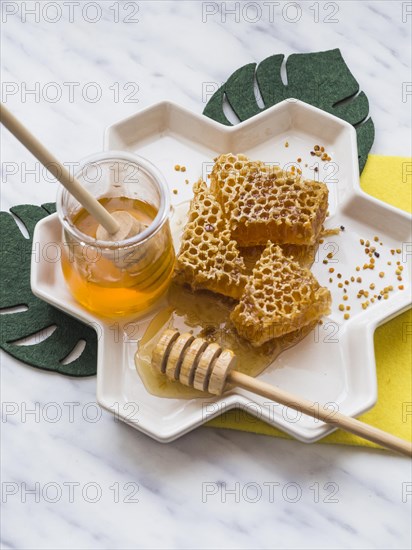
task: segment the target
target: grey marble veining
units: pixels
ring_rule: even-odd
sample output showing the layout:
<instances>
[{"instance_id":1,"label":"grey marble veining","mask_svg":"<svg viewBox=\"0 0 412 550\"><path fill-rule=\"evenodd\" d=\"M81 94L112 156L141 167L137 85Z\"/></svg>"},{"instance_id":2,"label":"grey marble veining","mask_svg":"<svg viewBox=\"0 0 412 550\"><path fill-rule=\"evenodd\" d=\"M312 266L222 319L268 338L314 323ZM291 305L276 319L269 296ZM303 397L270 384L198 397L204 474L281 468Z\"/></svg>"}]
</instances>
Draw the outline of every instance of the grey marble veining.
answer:
<instances>
[{"instance_id":1,"label":"grey marble veining","mask_svg":"<svg viewBox=\"0 0 412 550\"><path fill-rule=\"evenodd\" d=\"M33 369L1 354L2 410L2 547L6 549L251 548L363 548L409 548L411 544L411 464L407 459L367 449L324 445L308 445L245 433L202 428L169 445L160 445L95 408L95 379L69 379ZM102 149L104 127L159 100L171 99L199 113L204 109L206 91L224 81L237 67L253 61L257 62L274 53L289 53L339 48L368 98L377 133L372 153L411 155L410 121L412 97L403 95L403 83L411 82L410 33L410 2L229 2L134 2L60 3L61 18L49 2L2 2L2 100L62 161L71 162ZM1 209L26 202L38 204L54 200L56 188L21 145L2 129L2 164ZM96 89L102 96L97 102L91 100ZM37 22L28 9L39 9ZM56 90L62 97L52 102ZM37 88L36 95L26 93Z\"/></svg>"}]
</instances>

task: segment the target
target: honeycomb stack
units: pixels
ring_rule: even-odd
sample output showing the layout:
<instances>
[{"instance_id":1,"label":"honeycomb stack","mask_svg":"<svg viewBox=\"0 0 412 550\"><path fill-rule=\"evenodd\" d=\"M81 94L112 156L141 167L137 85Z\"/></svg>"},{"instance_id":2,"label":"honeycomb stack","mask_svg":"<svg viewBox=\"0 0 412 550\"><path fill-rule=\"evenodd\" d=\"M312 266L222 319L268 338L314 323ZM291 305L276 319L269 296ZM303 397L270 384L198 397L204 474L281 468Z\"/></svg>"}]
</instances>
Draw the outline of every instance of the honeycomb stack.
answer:
<instances>
[{"instance_id":1,"label":"honeycomb stack","mask_svg":"<svg viewBox=\"0 0 412 550\"><path fill-rule=\"evenodd\" d=\"M324 184L304 179L298 175L248 159L245 155L226 154L217 158L211 174L211 187L201 180L194 185L194 194L176 265L176 281L190 285L194 289L202 288L231 297L239 301L232 314L232 320L239 334L257 346L269 340L294 331L318 319L329 312L331 299L329 291L320 286L309 269L314 259L328 204L328 190Z\"/></svg>"}]
</instances>

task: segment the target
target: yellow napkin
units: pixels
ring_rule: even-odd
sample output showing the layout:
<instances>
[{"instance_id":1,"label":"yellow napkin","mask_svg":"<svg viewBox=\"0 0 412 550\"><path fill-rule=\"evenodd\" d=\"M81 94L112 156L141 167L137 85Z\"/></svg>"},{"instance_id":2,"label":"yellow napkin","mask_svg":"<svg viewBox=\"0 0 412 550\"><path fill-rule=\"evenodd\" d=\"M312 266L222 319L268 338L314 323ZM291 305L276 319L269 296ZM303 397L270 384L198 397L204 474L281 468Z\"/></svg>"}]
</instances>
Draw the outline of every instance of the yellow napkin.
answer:
<instances>
[{"instance_id":1,"label":"yellow napkin","mask_svg":"<svg viewBox=\"0 0 412 550\"><path fill-rule=\"evenodd\" d=\"M378 401L374 408L360 417L360 420L408 440L412 439L412 309L376 329L374 338L378 385ZM364 191L383 201L412 213L412 162L410 158L370 155L361 178L361 186ZM219 417L208 422L208 426L241 430L290 439L290 436L242 411L231 410ZM339 430L320 440L323 443L332 443L378 447L378 445Z\"/></svg>"}]
</instances>

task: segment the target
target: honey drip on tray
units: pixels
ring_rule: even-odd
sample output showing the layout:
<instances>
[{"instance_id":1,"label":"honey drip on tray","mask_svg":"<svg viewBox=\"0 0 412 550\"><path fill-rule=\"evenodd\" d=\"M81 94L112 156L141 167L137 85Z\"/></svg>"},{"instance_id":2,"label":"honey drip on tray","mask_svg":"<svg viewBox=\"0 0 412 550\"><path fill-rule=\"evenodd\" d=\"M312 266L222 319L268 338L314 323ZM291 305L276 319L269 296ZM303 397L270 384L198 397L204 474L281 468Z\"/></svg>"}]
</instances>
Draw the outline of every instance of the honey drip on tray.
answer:
<instances>
[{"instance_id":1,"label":"honey drip on tray","mask_svg":"<svg viewBox=\"0 0 412 550\"><path fill-rule=\"evenodd\" d=\"M258 375L274 361L282 352L299 342L315 327L313 323L294 332L275 339L258 348L254 347L238 335L230 320L230 314L235 304L232 300L220 296L206 291L194 292L187 288L172 283L167 298L167 306L163 309L153 318L139 343L135 358L136 369L146 388L151 394L163 397L186 399L205 396L204 393L182 385L177 381L170 381L151 366L151 354L164 330L168 328L174 328L182 332L188 331L211 342L215 342L224 348L232 349L238 358L237 370L254 377Z\"/></svg>"}]
</instances>

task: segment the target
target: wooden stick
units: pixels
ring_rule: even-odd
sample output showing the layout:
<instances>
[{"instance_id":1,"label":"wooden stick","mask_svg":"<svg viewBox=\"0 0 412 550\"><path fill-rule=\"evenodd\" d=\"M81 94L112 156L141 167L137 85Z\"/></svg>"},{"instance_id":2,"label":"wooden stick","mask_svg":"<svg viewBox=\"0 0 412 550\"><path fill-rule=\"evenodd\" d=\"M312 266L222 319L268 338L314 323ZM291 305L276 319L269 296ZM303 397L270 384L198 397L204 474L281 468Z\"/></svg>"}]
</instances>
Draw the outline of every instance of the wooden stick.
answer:
<instances>
[{"instance_id":1,"label":"wooden stick","mask_svg":"<svg viewBox=\"0 0 412 550\"><path fill-rule=\"evenodd\" d=\"M52 154L27 130L1 102L0 105L0 118L2 123L39 161L82 205L107 231L111 235L115 234L120 228L118 223L94 196L86 190Z\"/></svg>"},{"instance_id":2,"label":"wooden stick","mask_svg":"<svg viewBox=\"0 0 412 550\"><path fill-rule=\"evenodd\" d=\"M397 437L391 434L336 411L336 412L315 403L249 376L237 371L232 371L227 378L227 382L262 396L289 407L290 408L308 415L348 432L397 452L406 456L412 457L412 443Z\"/></svg>"},{"instance_id":3,"label":"wooden stick","mask_svg":"<svg viewBox=\"0 0 412 550\"><path fill-rule=\"evenodd\" d=\"M338 412L332 411L326 407L263 382L235 370L236 362L236 355L230 350L224 350L215 343L211 343L201 347L200 338L194 339L190 333L181 334L173 329L168 329L162 335L152 354L152 365L170 379L177 380L190 387L195 387L220 396L227 388L227 383L232 384L267 398L341 429L378 444L408 457L412 457L412 443ZM180 346L175 342L181 342ZM184 369L180 369L183 363Z\"/></svg>"}]
</instances>

